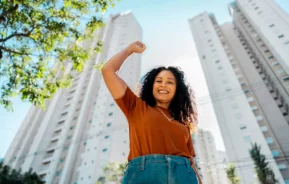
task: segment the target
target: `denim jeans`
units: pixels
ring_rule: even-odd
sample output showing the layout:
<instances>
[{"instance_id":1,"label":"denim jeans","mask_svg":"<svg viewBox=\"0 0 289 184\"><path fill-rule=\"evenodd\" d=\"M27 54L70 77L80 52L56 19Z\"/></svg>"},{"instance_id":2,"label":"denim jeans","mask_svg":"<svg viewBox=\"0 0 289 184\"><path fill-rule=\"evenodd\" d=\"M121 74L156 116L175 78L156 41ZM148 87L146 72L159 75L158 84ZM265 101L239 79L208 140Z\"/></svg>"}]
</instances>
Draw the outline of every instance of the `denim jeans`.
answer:
<instances>
[{"instance_id":1,"label":"denim jeans","mask_svg":"<svg viewBox=\"0 0 289 184\"><path fill-rule=\"evenodd\" d=\"M196 184L198 183L196 175L190 164L190 160L188 158L179 156L167 155L153 154L151 155L141 156L131 160L128 165L124 173L124 178L123 176L122 184Z\"/></svg>"}]
</instances>

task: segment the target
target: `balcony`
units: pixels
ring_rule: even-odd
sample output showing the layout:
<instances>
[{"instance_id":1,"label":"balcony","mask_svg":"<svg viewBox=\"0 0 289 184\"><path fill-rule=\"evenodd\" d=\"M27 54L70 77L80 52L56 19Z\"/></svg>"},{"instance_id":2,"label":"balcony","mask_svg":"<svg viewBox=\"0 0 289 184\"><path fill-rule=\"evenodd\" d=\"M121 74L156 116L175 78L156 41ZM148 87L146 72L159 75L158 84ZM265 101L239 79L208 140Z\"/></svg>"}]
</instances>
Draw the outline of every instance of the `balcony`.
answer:
<instances>
[{"instance_id":1,"label":"balcony","mask_svg":"<svg viewBox=\"0 0 289 184\"><path fill-rule=\"evenodd\" d=\"M49 158L46 158L42 160L42 164L49 162L53 161L52 160L52 157L47 157Z\"/></svg>"},{"instance_id":2,"label":"balcony","mask_svg":"<svg viewBox=\"0 0 289 184\"><path fill-rule=\"evenodd\" d=\"M60 137L60 135L55 135L57 136L53 136L50 140L52 142L53 142L59 139Z\"/></svg>"}]
</instances>

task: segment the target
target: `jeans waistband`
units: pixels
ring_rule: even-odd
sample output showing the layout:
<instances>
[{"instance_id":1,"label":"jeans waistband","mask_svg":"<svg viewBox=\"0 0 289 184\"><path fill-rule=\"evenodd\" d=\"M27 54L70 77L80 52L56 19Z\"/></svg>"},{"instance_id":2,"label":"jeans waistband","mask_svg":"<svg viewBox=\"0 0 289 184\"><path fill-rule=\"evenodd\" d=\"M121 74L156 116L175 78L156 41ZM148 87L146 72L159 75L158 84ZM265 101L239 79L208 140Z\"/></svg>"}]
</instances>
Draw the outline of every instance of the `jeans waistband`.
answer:
<instances>
[{"instance_id":1,"label":"jeans waistband","mask_svg":"<svg viewBox=\"0 0 289 184\"><path fill-rule=\"evenodd\" d=\"M145 164L152 163L169 163L173 162L179 164L186 164L188 168L191 167L189 158L180 156L172 155L153 154L151 154L149 155L141 156L140 156L133 159L127 164L131 165L129 164L135 165L139 165L141 170L144 170L145 168Z\"/></svg>"}]
</instances>

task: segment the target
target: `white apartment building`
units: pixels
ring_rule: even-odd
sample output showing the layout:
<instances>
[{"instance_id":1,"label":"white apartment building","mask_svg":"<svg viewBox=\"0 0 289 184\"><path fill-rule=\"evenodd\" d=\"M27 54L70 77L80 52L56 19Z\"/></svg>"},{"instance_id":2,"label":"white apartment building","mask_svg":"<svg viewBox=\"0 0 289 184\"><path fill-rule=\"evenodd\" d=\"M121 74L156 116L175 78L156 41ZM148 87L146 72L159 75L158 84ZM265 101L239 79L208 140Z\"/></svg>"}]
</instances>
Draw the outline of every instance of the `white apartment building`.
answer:
<instances>
[{"instance_id":1,"label":"white apartment building","mask_svg":"<svg viewBox=\"0 0 289 184\"><path fill-rule=\"evenodd\" d=\"M252 108L257 107L254 113L263 119L258 122L266 139L283 177L286 183L289 183L289 117L289 65L288 61L289 57L288 53L289 49L289 36L286 30L289 30L289 15L272 0L266 0L262 1L258 0L239 0L229 5L229 10L233 20L234 26L224 25L223 30L232 49L239 62L234 67L235 70L240 70L243 76L243 89L250 88L251 93L253 99L250 102ZM234 33L238 39L230 39ZM240 59L246 57L245 61ZM242 47L246 50L239 49Z\"/></svg>"},{"instance_id":2,"label":"white apartment building","mask_svg":"<svg viewBox=\"0 0 289 184\"><path fill-rule=\"evenodd\" d=\"M225 169L227 162L226 156L224 152L216 150L216 147L214 138L211 132L202 130L200 129L198 132L194 134L194 145L197 157L196 159L196 163L198 166L200 174L202 178L203 183L214 184L229 184L227 178L226 174Z\"/></svg>"},{"instance_id":3,"label":"white apartment building","mask_svg":"<svg viewBox=\"0 0 289 184\"><path fill-rule=\"evenodd\" d=\"M98 70L92 68L93 65L107 60L115 54L123 49L131 43L138 40L142 41L142 31L140 26L131 12L127 12L111 16L107 22L105 27L97 31L94 38L80 44L87 48L93 48L97 41L102 40L104 44L101 54L93 54L87 62L83 72L80 74L74 74L75 76L72 86L68 89L59 90L55 96L49 101L47 101L47 110L43 111L35 107L31 107L27 115L17 133L4 159L5 164L8 164L16 169L21 168L23 172L31 168L43 177L46 183L55 183L95 184L98 178L102 173L102 169L109 161L126 161L129 149L128 142L127 121L114 101L104 83L101 74ZM141 56L137 54L130 56L121 69L120 74L130 87L134 88L140 77ZM70 72L71 65L69 63L66 68L66 72Z\"/></svg>"},{"instance_id":4,"label":"white apartment building","mask_svg":"<svg viewBox=\"0 0 289 184\"><path fill-rule=\"evenodd\" d=\"M263 118L259 113L258 105L254 106L249 102L254 100L254 93L242 87L247 86L243 84L244 79L243 74L233 68L234 64L246 60L246 57L242 58L236 57L233 53L232 48L229 44L227 39L234 39L235 35L230 35L230 37L225 37L226 33L223 29L221 30L215 19L214 15L205 12L189 20L190 25L206 80L220 129L225 146L228 159L228 162L233 162L237 169L237 172L242 184L258 183L258 179L254 173L254 164L250 157L249 150L254 142L258 143L262 148L262 152L270 160L269 164L280 183L284 183L279 167L273 157L270 146L274 141L273 135L268 139L264 137L262 128L260 127L259 123ZM241 49L234 52L241 52ZM271 133L271 129L267 132Z\"/></svg>"}]
</instances>

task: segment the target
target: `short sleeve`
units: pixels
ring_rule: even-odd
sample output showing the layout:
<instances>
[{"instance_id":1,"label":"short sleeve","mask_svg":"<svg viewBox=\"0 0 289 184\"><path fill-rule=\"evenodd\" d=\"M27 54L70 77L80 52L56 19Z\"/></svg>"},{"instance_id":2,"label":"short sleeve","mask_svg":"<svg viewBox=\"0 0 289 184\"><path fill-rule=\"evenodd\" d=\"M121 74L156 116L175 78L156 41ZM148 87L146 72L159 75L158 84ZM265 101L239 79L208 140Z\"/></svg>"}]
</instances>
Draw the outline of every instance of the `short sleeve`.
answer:
<instances>
[{"instance_id":1,"label":"short sleeve","mask_svg":"<svg viewBox=\"0 0 289 184\"><path fill-rule=\"evenodd\" d=\"M124 95L120 98L116 99L114 99L120 108L127 118L128 118L130 113L135 109L142 105L144 102L133 93L129 87L127 87L127 88Z\"/></svg>"}]
</instances>

